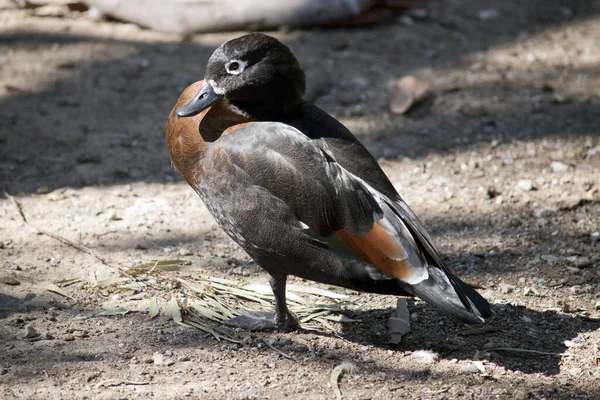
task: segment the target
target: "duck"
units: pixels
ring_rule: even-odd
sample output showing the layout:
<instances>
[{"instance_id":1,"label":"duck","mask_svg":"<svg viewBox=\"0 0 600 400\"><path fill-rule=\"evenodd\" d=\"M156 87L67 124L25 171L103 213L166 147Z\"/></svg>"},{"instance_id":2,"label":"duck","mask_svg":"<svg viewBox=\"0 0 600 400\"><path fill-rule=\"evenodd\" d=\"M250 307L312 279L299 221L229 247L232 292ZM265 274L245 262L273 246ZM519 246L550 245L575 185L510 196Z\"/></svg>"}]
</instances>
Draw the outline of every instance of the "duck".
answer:
<instances>
[{"instance_id":1,"label":"duck","mask_svg":"<svg viewBox=\"0 0 600 400\"><path fill-rule=\"evenodd\" d=\"M269 282L274 295L274 311L246 311L226 323L247 330L270 330L291 331L300 326L286 304L286 281L291 276L357 291L389 295L418 297L444 314L466 323L479 324L492 315L490 305L477 291L457 277L443 260L426 228L396 190L373 156L343 124L318 107L304 100L305 75L292 51L278 39L262 33L250 33L227 41L216 49L208 60L203 79L193 83L182 92L170 113L165 128L166 143L173 165L199 196L220 227L269 275Z\"/></svg>"}]
</instances>

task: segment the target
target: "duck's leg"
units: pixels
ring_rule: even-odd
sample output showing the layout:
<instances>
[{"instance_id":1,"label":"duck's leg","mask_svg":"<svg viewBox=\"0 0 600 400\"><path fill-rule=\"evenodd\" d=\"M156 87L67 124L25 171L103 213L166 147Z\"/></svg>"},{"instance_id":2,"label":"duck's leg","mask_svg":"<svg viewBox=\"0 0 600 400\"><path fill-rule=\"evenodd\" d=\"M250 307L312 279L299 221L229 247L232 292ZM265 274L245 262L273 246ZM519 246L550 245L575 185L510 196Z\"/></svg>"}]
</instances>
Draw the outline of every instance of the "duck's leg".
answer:
<instances>
[{"instance_id":1,"label":"duck's leg","mask_svg":"<svg viewBox=\"0 0 600 400\"><path fill-rule=\"evenodd\" d=\"M284 274L271 274L269 280L274 295L275 303L275 312L254 311L244 310L242 315L226 321L227 325L238 327L247 330L258 330L262 331L271 330L291 331L299 326L296 319L289 310L286 303L286 284L287 276Z\"/></svg>"}]
</instances>

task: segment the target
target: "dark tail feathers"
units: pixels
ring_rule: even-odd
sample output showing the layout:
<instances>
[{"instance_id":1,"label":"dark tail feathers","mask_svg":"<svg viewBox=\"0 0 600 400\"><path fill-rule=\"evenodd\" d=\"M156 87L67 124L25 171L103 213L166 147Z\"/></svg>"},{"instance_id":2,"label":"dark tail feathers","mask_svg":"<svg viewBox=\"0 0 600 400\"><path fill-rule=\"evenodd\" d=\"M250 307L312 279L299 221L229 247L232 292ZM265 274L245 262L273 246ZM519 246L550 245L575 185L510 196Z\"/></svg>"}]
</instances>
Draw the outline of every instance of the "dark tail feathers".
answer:
<instances>
[{"instance_id":1,"label":"dark tail feathers","mask_svg":"<svg viewBox=\"0 0 600 400\"><path fill-rule=\"evenodd\" d=\"M448 278L445 272L438 268L430 265L428 266L429 278L419 283L410 286L411 291L418 297L437 308L445 314L465 322L473 324L485 323L484 318L491 316L492 312L489 304L481 295L468 285L455 276ZM472 308L472 312L465 307L455 289L450 281L452 278L469 302Z\"/></svg>"}]
</instances>

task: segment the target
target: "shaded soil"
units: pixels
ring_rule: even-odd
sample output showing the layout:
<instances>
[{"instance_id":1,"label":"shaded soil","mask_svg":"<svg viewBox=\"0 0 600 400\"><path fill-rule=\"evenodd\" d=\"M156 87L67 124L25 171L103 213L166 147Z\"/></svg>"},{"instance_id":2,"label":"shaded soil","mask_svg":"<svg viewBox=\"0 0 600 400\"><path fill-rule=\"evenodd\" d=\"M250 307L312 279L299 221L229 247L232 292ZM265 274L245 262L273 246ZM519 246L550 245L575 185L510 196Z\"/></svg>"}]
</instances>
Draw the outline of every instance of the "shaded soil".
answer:
<instances>
[{"instance_id":1,"label":"shaded soil","mask_svg":"<svg viewBox=\"0 0 600 400\"><path fill-rule=\"evenodd\" d=\"M177 290L167 284L147 291L114 293L89 283L114 276L115 270L91 256L32 230L22 222L12 201L0 197L0 398L261 398L320 399L335 398L328 379L333 368L346 360L355 366L339 380L345 399L443 399L466 398L546 399L591 399L600 397L600 242L593 234L600 231L600 94L600 1L512 0L458 0L441 3L377 26L335 30L314 29L272 32L294 50L308 74L310 95L314 102L347 125L371 150L403 196L429 228L443 254L455 270L490 300L496 313L483 333L444 317L420 301L411 301L412 330L398 346L386 343L387 319L396 299L329 288L352 296L356 303L345 314L361 321L334 325L337 332L252 333L223 329L243 343L217 342L211 335L176 325L163 305ZM199 35L189 38L146 31L125 23L91 22L78 12L42 18L35 10L14 10L7 1L0 1L0 181L22 206L30 224L58 234L126 265L153 260L183 258L212 276L265 282L265 274L222 233L197 197L172 169L163 138L164 122L181 89L202 77L206 60L216 46L242 33ZM436 96L404 116L392 115L387 108L397 78L411 74L428 83ZM150 297L157 296L163 313L152 321L145 321ZM61 289L73 299L46 290L52 283L67 279L80 280ZM118 307L134 311L122 317L98 315L103 309ZM472 362L477 350L484 363L485 374ZM265 341L292 358L287 359L267 345Z\"/></svg>"}]
</instances>

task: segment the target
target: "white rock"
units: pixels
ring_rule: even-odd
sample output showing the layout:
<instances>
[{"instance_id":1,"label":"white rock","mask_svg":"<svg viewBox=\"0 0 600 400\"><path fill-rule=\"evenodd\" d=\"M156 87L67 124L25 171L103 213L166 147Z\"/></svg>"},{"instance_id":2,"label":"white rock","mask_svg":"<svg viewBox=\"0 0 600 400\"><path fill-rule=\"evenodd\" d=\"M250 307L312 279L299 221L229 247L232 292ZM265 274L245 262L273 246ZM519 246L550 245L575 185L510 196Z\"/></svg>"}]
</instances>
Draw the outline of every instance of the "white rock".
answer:
<instances>
[{"instance_id":1,"label":"white rock","mask_svg":"<svg viewBox=\"0 0 600 400\"><path fill-rule=\"evenodd\" d=\"M521 191L525 192L533 190L533 184L531 180L520 180L517 184L516 188Z\"/></svg>"},{"instance_id":2,"label":"white rock","mask_svg":"<svg viewBox=\"0 0 600 400\"><path fill-rule=\"evenodd\" d=\"M481 10L477 13L478 17L481 21L487 21L492 20L498 17L500 12L496 9L484 9L486 10Z\"/></svg>"},{"instance_id":3,"label":"white rock","mask_svg":"<svg viewBox=\"0 0 600 400\"><path fill-rule=\"evenodd\" d=\"M415 362L423 364L433 364L439 358L438 354L428 350L418 350L413 352L412 351L411 357Z\"/></svg>"},{"instance_id":4,"label":"white rock","mask_svg":"<svg viewBox=\"0 0 600 400\"><path fill-rule=\"evenodd\" d=\"M568 171L569 166L566 164L562 162L558 161L553 161L551 164L551 168L553 172L557 173L558 172L563 172Z\"/></svg>"}]
</instances>

